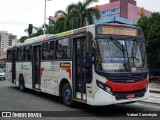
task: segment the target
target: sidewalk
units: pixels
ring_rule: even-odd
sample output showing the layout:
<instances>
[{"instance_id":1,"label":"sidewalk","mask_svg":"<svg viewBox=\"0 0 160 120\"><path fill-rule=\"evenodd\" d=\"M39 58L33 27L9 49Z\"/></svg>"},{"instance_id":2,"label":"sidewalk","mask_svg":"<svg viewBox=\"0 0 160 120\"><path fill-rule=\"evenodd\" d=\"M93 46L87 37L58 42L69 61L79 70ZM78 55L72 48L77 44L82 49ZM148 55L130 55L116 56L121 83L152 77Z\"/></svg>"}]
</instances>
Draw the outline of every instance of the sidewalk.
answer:
<instances>
[{"instance_id":1,"label":"sidewalk","mask_svg":"<svg viewBox=\"0 0 160 120\"><path fill-rule=\"evenodd\" d=\"M149 83L149 87L151 94L152 92L155 93L160 93L160 81L154 81Z\"/></svg>"},{"instance_id":2,"label":"sidewalk","mask_svg":"<svg viewBox=\"0 0 160 120\"><path fill-rule=\"evenodd\" d=\"M149 83L149 89L150 91L149 95L149 99L140 101L143 102L150 103L159 104L160 104L160 81L153 81Z\"/></svg>"}]
</instances>

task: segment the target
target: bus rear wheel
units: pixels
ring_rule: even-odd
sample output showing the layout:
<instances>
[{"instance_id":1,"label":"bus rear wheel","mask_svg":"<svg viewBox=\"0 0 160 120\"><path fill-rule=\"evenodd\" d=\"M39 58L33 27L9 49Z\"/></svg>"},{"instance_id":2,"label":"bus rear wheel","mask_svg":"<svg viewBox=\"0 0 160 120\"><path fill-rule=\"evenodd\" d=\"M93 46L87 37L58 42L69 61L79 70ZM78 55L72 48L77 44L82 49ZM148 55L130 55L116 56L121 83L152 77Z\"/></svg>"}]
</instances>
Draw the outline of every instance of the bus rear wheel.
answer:
<instances>
[{"instance_id":1,"label":"bus rear wheel","mask_svg":"<svg viewBox=\"0 0 160 120\"><path fill-rule=\"evenodd\" d=\"M72 107L73 105L72 92L72 91L71 87L69 83L65 83L67 84L64 84L62 91L62 97L63 103L67 106Z\"/></svg>"},{"instance_id":2,"label":"bus rear wheel","mask_svg":"<svg viewBox=\"0 0 160 120\"><path fill-rule=\"evenodd\" d=\"M20 76L19 81L19 87L20 91L25 91L25 87L24 80L23 76Z\"/></svg>"}]
</instances>

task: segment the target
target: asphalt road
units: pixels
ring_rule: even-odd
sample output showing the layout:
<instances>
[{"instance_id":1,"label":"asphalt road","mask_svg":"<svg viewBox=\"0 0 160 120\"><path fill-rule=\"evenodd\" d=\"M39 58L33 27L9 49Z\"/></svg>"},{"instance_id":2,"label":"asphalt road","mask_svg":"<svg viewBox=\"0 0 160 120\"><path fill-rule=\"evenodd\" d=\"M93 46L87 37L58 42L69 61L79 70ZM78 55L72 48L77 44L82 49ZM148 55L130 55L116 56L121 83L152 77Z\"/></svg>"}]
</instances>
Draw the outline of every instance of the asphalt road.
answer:
<instances>
[{"instance_id":1,"label":"asphalt road","mask_svg":"<svg viewBox=\"0 0 160 120\"><path fill-rule=\"evenodd\" d=\"M122 117L127 120L130 119L136 120L149 119L153 119L157 120L160 119L160 105L159 104L155 104L140 102L139 102L131 104L120 105L122 104L117 105L113 105L100 107L93 107L88 105L82 104L77 103L75 107L73 108L68 107L63 104L59 99L59 97L57 97L50 95L42 93L39 93L28 89L26 92L21 92L15 85L10 83L7 81L0 81L0 110L1 112L8 111L24 112L26 111L35 112L37 111L42 112L42 118L36 118L39 119L52 119L49 117L44 117L47 116L53 116L55 120L56 119L74 119L72 120L81 119L86 120L97 119L105 119L110 120L115 119L119 120L120 118L118 117ZM149 114L150 112L153 116L154 113L158 115L159 117L140 117L139 113L145 114ZM130 116L133 112L135 114L134 118L133 116L128 117L129 114ZM139 117L135 116L138 114Z\"/></svg>"}]
</instances>

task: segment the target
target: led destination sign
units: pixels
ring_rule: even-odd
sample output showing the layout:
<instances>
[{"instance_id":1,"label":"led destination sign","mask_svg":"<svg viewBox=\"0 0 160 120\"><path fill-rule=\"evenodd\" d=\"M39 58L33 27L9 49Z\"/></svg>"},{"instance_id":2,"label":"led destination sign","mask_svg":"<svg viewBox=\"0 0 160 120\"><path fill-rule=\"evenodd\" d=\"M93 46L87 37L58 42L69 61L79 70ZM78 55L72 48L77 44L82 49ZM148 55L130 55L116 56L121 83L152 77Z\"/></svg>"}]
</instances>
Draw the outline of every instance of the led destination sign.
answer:
<instances>
[{"instance_id":1,"label":"led destination sign","mask_svg":"<svg viewBox=\"0 0 160 120\"><path fill-rule=\"evenodd\" d=\"M125 27L121 27L107 26L99 26L98 31L98 33L103 34L109 34L114 35L112 34L116 35L120 35L133 36L137 36L137 29L129 28Z\"/></svg>"}]
</instances>

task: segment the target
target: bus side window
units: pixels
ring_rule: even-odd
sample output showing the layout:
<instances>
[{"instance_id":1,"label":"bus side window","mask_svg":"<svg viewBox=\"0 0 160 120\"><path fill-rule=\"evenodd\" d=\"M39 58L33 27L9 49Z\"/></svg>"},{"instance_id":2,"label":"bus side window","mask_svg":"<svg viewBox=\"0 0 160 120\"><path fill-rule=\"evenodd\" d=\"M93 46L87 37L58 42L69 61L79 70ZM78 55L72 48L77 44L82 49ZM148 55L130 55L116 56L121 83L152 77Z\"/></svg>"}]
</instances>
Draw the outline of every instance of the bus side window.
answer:
<instances>
[{"instance_id":1,"label":"bus side window","mask_svg":"<svg viewBox=\"0 0 160 120\"><path fill-rule=\"evenodd\" d=\"M57 46L56 51L56 58L59 59L69 59L70 57L70 41L69 40L71 39L67 38L62 39L58 40L56 42L56 48Z\"/></svg>"},{"instance_id":2,"label":"bus side window","mask_svg":"<svg viewBox=\"0 0 160 120\"><path fill-rule=\"evenodd\" d=\"M24 59L24 48L21 48L20 51L21 51L20 54L20 61L22 62Z\"/></svg>"},{"instance_id":3,"label":"bus side window","mask_svg":"<svg viewBox=\"0 0 160 120\"><path fill-rule=\"evenodd\" d=\"M56 43L56 59L61 59L62 57L62 53L61 49L62 45L61 47L62 40L57 40Z\"/></svg>"},{"instance_id":4,"label":"bus side window","mask_svg":"<svg viewBox=\"0 0 160 120\"><path fill-rule=\"evenodd\" d=\"M17 61L21 61L21 63L24 59L24 48L18 48L17 51Z\"/></svg>"},{"instance_id":5,"label":"bus side window","mask_svg":"<svg viewBox=\"0 0 160 120\"><path fill-rule=\"evenodd\" d=\"M42 55L42 60L47 60L48 58L48 54L47 56L48 52L47 48L48 46L48 42L44 42L46 43L43 43L42 48L43 52L42 50L43 54Z\"/></svg>"},{"instance_id":6,"label":"bus side window","mask_svg":"<svg viewBox=\"0 0 160 120\"><path fill-rule=\"evenodd\" d=\"M50 60L53 60L55 57L54 47L54 43L55 42L51 41L49 47L49 56L48 56Z\"/></svg>"},{"instance_id":7,"label":"bus side window","mask_svg":"<svg viewBox=\"0 0 160 120\"><path fill-rule=\"evenodd\" d=\"M17 52L17 61L20 61L20 49L18 47Z\"/></svg>"},{"instance_id":8,"label":"bus side window","mask_svg":"<svg viewBox=\"0 0 160 120\"><path fill-rule=\"evenodd\" d=\"M54 60L55 53L54 52L54 43L52 40L51 42L47 42L43 43L42 48L43 52L42 57L43 60Z\"/></svg>"},{"instance_id":9,"label":"bus side window","mask_svg":"<svg viewBox=\"0 0 160 120\"><path fill-rule=\"evenodd\" d=\"M24 49L24 61L31 61L31 56L30 52L31 48L30 46L26 46Z\"/></svg>"}]
</instances>

